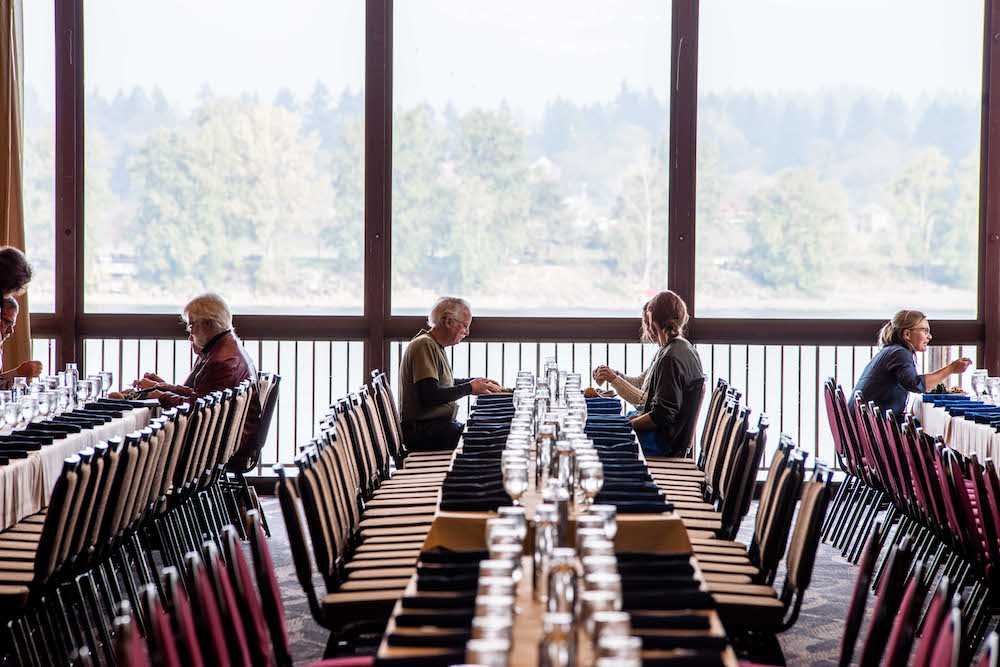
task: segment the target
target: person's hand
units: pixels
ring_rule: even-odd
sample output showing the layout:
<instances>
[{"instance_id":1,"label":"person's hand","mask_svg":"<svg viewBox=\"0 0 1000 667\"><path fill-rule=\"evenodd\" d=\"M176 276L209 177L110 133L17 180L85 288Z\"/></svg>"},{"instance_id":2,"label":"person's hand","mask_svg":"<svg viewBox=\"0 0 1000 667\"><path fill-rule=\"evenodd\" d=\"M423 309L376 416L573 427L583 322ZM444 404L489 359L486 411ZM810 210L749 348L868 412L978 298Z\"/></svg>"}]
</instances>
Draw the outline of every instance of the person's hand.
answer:
<instances>
[{"instance_id":1,"label":"person's hand","mask_svg":"<svg viewBox=\"0 0 1000 667\"><path fill-rule=\"evenodd\" d=\"M145 377L137 380L133 383L133 387L137 389L150 389L157 386L161 382Z\"/></svg>"},{"instance_id":2,"label":"person's hand","mask_svg":"<svg viewBox=\"0 0 1000 667\"><path fill-rule=\"evenodd\" d=\"M485 381L488 382L492 390L492 393L502 393L505 391L503 386L495 381L491 379L485 378Z\"/></svg>"},{"instance_id":3,"label":"person's hand","mask_svg":"<svg viewBox=\"0 0 1000 667\"><path fill-rule=\"evenodd\" d=\"M972 363L971 359L964 357L951 361L950 368L952 374L962 374L967 370Z\"/></svg>"},{"instance_id":4,"label":"person's hand","mask_svg":"<svg viewBox=\"0 0 1000 667\"><path fill-rule=\"evenodd\" d=\"M148 379L160 384L165 383L165 380L156 374L151 372L144 373L143 379Z\"/></svg>"},{"instance_id":5,"label":"person's hand","mask_svg":"<svg viewBox=\"0 0 1000 667\"><path fill-rule=\"evenodd\" d=\"M477 396L480 395L497 393L498 385L491 380L483 378L475 378L470 381L470 385L472 390L472 394Z\"/></svg>"},{"instance_id":6,"label":"person's hand","mask_svg":"<svg viewBox=\"0 0 1000 667\"><path fill-rule=\"evenodd\" d=\"M618 374L612 369L605 365L598 365L593 372L593 377L596 382L600 383L612 381Z\"/></svg>"},{"instance_id":7,"label":"person's hand","mask_svg":"<svg viewBox=\"0 0 1000 667\"><path fill-rule=\"evenodd\" d=\"M42 370L42 362L35 360L31 360L22 363L15 368L15 376L21 377L34 378L40 375Z\"/></svg>"}]
</instances>

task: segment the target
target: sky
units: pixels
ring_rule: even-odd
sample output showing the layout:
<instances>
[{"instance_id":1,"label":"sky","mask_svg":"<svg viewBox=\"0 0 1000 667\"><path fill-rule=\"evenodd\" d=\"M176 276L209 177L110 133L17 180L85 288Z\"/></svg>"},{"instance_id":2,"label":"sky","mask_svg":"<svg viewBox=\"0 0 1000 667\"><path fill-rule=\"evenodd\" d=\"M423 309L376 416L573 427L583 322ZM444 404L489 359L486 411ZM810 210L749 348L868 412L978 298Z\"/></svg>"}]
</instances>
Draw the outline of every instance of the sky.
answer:
<instances>
[{"instance_id":1,"label":"sky","mask_svg":"<svg viewBox=\"0 0 1000 667\"><path fill-rule=\"evenodd\" d=\"M477 0L395 0L394 94L397 107L427 102L439 107L450 101L460 110L508 102L519 113L537 117L557 95L578 103L605 102L616 94L623 82L666 99L669 88L670 3L663 0L510 0L500 3ZM845 86L891 92L909 98L940 91L979 95L981 77L983 0L701 0L699 82L701 93L740 90L812 92ZM284 86L303 99L320 79L333 91L362 87L364 63L364 1L354 0L85 0L85 86L109 96L137 85L160 87L171 103L186 111L196 103L199 90L207 83L221 95L254 92L269 100ZM53 74L52 0L24 0L26 82L51 97Z\"/></svg>"}]
</instances>

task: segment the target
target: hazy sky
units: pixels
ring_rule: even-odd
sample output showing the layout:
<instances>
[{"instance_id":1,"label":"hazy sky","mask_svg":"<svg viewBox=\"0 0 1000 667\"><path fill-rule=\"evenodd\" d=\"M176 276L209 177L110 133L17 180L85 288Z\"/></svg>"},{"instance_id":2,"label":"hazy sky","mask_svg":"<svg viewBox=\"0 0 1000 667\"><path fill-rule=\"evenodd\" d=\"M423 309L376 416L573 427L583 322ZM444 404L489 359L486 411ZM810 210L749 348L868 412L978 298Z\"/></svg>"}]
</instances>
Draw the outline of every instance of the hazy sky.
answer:
<instances>
[{"instance_id":1,"label":"hazy sky","mask_svg":"<svg viewBox=\"0 0 1000 667\"><path fill-rule=\"evenodd\" d=\"M472 0L395 0L395 102L406 107L422 100L439 105L451 100L461 109L479 105L494 106L503 98L520 111L534 117L557 95L582 103L608 100L624 81L666 99L669 83L669 1L511 0L501 3ZM845 85L899 93L908 98L942 90L977 95L980 89L983 3L979 0L701 0L700 91L705 92L739 89L810 91ZM320 79L333 90L361 87L363 79L364 2L345 0L85 0L86 87L108 95L140 85L160 87L172 103L189 109L205 82L224 95L255 91L268 100L283 86L303 98ZM41 90L52 87L52 0L24 0L26 80Z\"/></svg>"}]
</instances>

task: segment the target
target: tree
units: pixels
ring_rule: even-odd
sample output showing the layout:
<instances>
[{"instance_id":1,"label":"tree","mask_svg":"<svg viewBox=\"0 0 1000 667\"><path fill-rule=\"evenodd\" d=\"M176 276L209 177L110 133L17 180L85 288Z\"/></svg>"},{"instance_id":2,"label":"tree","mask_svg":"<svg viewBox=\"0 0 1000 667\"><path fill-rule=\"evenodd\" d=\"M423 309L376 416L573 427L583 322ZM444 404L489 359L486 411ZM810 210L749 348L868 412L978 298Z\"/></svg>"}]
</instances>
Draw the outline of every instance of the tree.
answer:
<instances>
[{"instance_id":1,"label":"tree","mask_svg":"<svg viewBox=\"0 0 1000 667\"><path fill-rule=\"evenodd\" d=\"M945 231L944 225L949 216L951 181L949 174L949 161L942 151L935 147L929 147L916 152L890 186L891 206L899 225L899 231L906 244L906 257L915 273L925 279L929 276L929 265L936 263L934 242Z\"/></svg>"},{"instance_id":2,"label":"tree","mask_svg":"<svg viewBox=\"0 0 1000 667\"><path fill-rule=\"evenodd\" d=\"M751 242L746 262L748 274L766 286L787 288L792 287L813 292L826 281L831 263L838 258L847 211L847 197L838 184L821 182L812 168L786 169L778 173L773 184L761 189L751 198L748 231Z\"/></svg>"}]
</instances>

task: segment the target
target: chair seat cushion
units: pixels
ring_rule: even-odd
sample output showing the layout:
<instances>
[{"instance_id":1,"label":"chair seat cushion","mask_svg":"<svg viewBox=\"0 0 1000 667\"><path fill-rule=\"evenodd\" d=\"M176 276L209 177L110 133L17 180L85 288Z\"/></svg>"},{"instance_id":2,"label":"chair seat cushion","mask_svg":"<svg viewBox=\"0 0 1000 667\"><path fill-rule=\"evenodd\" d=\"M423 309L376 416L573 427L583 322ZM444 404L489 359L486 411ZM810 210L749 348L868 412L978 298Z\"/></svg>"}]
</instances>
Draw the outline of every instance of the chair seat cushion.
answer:
<instances>
[{"instance_id":1,"label":"chair seat cushion","mask_svg":"<svg viewBox=\"0 0 1000 667\"><path fill-rule=\"evenodd\" d=\"M718 605L717 609L724 624L728 629L767 629L774 628L780 625L784 616L784 605L779 599L768 596L754 596L726 594L712 595Z\"/></svg>"},{"instance_id":2,"label":"chair seat cushion","mask_svg":"<svg viewBox=\"0 0 1000 667\"><path fill-rule=\"evenodd\" d=\"M12 585L0 585L0 607L2 607L7 611L19 608L23 608L27 603L30 592L28 586Z\"/></svg>"},{"instance_id":3,"label":"chair seat cushion","mask_svg":"<svg viewBox=\"0 0 1000 667\"><path fill-rule=\"evenodd\" d=\"M724 563L702 563L699 559L699 566L704 573L729 574L740 574L752 577L759 574L758 569L751 565L734 564Z\"/></svg>"},{"instance_id":4,"label":"chair seat cushion","mask_svg":"<svg viewBox=\"0 0 1000 667\"><path fill-rule=\"evenodd\" d=\"M437 508L436 504L427 504L421 505L415 504L411 506L404 506L389 508L366 508L363 517L364 519L382 517L401 517L405 516L433 514Z\"/></svg>"},{"instance_id":5,"label":"chair seat cushion","mask_svg":"<svg viewBox=\"0 0 1000 667\"><path fill-rule=\"evenodd\" d=\"M367 519L363 519L359 525L362 530L369 528L390 527L425 526L429 526L433 520L433 513L408 516L375 517Z\"/></svg>"},{"instance_id":6,"label":"chair seat cushion","mask_svg":"<svg viewBox=\"0 0 1000 667\"><path fill-rule=\"evenodd\" d=\"M400 596L411 579L407 578L371 579L352 579L342 582L338 588L338 591L396 591L396 596Z\"/></svg>"},{"instance_id":7,"label":"chair seat cushion","mask_svg":"<svg viewBox=\"0 0 1000 667\"><path fill-rule=\"evenodd\" d=\"M381 579L408 578L414 574L415 570L415 565L408 567L393 567L366 569L351 571L347 580L372 579Z\"/></svg>"},{"instance_id":8,"label":"chair seat cushion","mask_svg":"<svg viewBox=\"0 0 1000 667\"><path fill-rule=\"evenodd\" d=\"M362 559L352 560L344 564L344 569L349 572L372 569L386 568L405 567L415 566L416 562L416 556L411 558Z\"/></svg>"}]
</instances>

